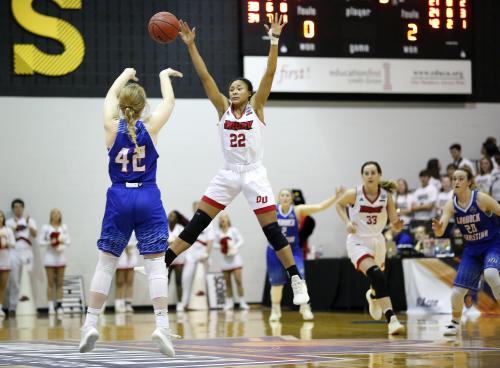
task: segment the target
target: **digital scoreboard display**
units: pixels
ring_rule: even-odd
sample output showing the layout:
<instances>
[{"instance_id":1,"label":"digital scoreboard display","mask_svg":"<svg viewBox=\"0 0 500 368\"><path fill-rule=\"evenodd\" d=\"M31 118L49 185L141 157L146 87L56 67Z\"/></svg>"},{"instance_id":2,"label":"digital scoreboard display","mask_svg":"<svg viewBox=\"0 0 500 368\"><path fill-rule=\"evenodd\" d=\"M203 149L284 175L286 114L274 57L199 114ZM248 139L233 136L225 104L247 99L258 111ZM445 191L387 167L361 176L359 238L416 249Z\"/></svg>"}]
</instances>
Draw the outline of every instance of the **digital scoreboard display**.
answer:
<instances>
[{"instance_id":1,"label":"digital scoreboard display","mask_svg":"<svg viewBox=\"0 0 500 368\"><path fill-rule=\"evenodd\" d=\"M266 65L269 42L263 26L271 21L276 13L282 15L288 22L280 39L278 66L273 87L273 92L328 93L367 93L468 95L472 93L471 60L472 39L471 0L259 0L241 0L243 62L245 75L257 84Z\"/></svg>"}]
</instances>

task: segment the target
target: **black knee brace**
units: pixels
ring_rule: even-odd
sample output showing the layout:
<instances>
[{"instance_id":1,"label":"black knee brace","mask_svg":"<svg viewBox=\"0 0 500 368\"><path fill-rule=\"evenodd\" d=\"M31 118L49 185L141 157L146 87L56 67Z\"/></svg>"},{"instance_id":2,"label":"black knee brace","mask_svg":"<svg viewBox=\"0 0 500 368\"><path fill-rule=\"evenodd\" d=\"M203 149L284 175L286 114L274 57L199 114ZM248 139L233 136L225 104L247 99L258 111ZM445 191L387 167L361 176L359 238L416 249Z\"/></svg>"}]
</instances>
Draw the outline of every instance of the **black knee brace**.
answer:
<instances>
[{"instance_id":1,"label":"black knee brace","mask_svg":"<svg viewBox=\"0 0 500 368\"><path fill-rule=\"evenodd\" d=\"M263 232L275 251L279 251L285 247L289 244L287 240L283 234L280 227L276 221L272 223L267 225L263 227Z\"/></svg>"},{"instance_id":2,"label":"black knee brace","mask_svg":"<svg viewBox=\"0 0 500 368\"><path fill-rule=\"evenodd\" d=\"M387 288L387 283L384 274L378 266L373 266L367 270L366 274L369 280L372 287L375 291L376 294L374 299L378 299L389 296Z\"/></svg>"},{"instance_id":3,"label":"black knee brace","mask_svg":"<svg viewBox=\"0 0 500 368\"><path fill-rule=\"evenodd\" d=\"M202 210L198 209L195 213L191 220L188 224L179 235L182 240L192 245L196 241L198 237L205 228L211 223L212 219L209 215Z\"/></svg>"}]
</instances>

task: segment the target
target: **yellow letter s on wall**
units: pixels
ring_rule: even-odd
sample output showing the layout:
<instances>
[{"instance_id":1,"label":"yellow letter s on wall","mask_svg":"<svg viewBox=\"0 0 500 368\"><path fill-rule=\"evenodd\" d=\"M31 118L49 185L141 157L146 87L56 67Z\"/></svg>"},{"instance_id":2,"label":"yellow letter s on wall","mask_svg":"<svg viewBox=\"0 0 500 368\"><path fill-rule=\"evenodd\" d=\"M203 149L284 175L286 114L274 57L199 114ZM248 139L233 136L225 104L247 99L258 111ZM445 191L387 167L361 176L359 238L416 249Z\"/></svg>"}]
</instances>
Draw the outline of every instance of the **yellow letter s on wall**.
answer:
<instances>
[{"instance_id":1,"label":"yellow letter s on wall","mask_svg":"<svg viewBox=\"0 0 500 368\"><path fill-rule=\"evenodd\" d=\"M67 22L57 18L47 16L36 12L32 7L33 0L12 0L12 12L17 22L28 31L37 35L50 38L62 43L65 51L61 54L54 55L44 53L35 46L31 44L14 44L14 73L18 75L32 75L36 73L49 76L61 76L72 72L82 63L85 52L85 46L84 41L80 33L77 29ZM81 9L82 5L82 0L51 0L56 3L63 9Z\"/></svg>"}]
</instances>

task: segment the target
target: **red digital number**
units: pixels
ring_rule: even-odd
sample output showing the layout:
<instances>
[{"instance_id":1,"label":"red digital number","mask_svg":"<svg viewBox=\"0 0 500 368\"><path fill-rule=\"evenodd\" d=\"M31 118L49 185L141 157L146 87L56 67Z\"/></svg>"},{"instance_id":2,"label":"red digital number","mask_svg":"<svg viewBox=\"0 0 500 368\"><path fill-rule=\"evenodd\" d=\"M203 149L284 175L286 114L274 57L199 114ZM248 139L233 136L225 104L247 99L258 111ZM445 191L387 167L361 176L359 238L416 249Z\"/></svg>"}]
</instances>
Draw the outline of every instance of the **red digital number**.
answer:
<instances>
[{"instance_id":1,"label":"red digital number","mask_svg":"<svg viewBox=\"0 0 500 368\"><path fill-rule=\"evenodd\" d=\"M245 134L241 133L242 134L230 134L230 147L234 148L237 147L246 147L246 139Z\"/></svg>"},{"instance_id":2,"label":"red digital number","mask_svg":"<svg viewBox=\"0 0 500 368\"><path fill-rule=\"evenodd\" d=\"M375 215L370 215L372 216L367 216L367 224L369 225L373 225L377 224L377 216Z\"/></svg>"}]
</instances>

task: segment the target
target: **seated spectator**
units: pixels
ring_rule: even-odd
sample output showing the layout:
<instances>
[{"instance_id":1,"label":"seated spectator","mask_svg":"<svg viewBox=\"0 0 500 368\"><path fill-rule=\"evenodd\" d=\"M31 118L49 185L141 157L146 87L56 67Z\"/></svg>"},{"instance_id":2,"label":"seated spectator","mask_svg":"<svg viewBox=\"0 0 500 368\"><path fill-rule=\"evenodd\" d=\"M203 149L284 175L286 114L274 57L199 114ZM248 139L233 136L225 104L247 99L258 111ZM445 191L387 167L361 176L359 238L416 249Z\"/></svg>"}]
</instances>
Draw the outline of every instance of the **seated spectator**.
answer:
<instances>
[{"instance_id":1,"label":"seated spectator","mask_svg":"<svg viewBox=\"0 0 500 368\"><path fill-rule=\"evenodd\" d=\"M407 228L412 218L412 212L411 208L412 204L412 195L413 194L409 193L407 181L401 178L397 182L397 189L394 201L396 206L396 208L400 217L403 221Z\"/></svg>"},{"instance_id":2,"label":"seated spectator","mask_svg":"<svg viewBox=\"0 0 500 368\"><path fill-rule=\"evenodd\" d=\"M447 165L446 172L446 176L449 176L447 177L452 178L454 173L457 168L455 164L451 163Z\"/></svg>"},{"instance_id":3,"label":"seated spectator","mask_svg":"<svg viewBox=\"0 0 500 368\"><path fill-rule=\"evenodd\" d=\"M430 256L432 252L430 238L427 232L427 230L425 226L418 226L415 231L415 250L427 256Z\"/></svg>"},{"instance_id":4,"label":"seated spectator","mask_svg":"<svg viewBox=\"0 0 500 368\"><path fill-rule=\"evenodd\" d=\"M441 217L444 207L448 201L453 198L453 193L451 181L450 177L446 176L442 176L442 188L438 195L436 205L436 217L439 218ZM443 236L449 238L451 229L454 227L454 218L451 218Z\"/></svg>"},{"instance_id":5,"label":"seated spectator","mask_svg":"<svg viewBox=\"0 0 500 368\"><path fill-rule=\"evenodd\" d=\"M475 166L471 161L467 159L462 157L461 149L462 151L461 144L455 143L450 146L449 150L451 155L453 159L453 164L458 168L462 168L465 166L469 166L474 176L476 175L476 171Z\"/></svg>"},{"instance_id":6,"label":"seated spectator","mask_svg":"<svg viewBox=\"0 0 500 368\"><path fill-rule=\"evenodd\" d=\"M399 253L403 249L412 248L414 247L412 238L408 232L402 229L398 231L392 228L387 230L384 234L387 242L393 241L395 244Z\"/></svg>"},{"instance_id":7,"label":"seated spectator","mask_svg":"<svg viewBox=\"0 0 500 368\"><path fill-rule=\"evenodd\" d=\"M490 194L496 201L500 203L500 168L499 168L492 170L491 177ZM496 156L496 160L500 163L500 154Z\"/></svg>"},{"instance_id":8,"label":"seated spectator","mask_svg":"<svg viewBox=\"0 0 500 368\"><path fill-rule=\"evenodd\" d=\"M495 169L499 167L500 162L496 161L495 157L500 154L500 152L496 142L496 138L490 137L482 144L481 154L491 159L492 161L492 168Z\"/></svg>"},{"instance_id":9,"label":"seated spectator","mask_svg":"<svg viewBox=\"0 0 500 368\"><path fill-rule=\"evenodd\" d=\"M419 173L419 177L421 184L421 186L415 190L413 194L412 209L414 220L417 220L421 222L430 222L435 215L435 207L437 199L438 193L436 187L429 184L430 179L430 175L427 170L423 170Z\"/></svg>"},{"instance_id":10,"label":"seated spectator","mask_svg":"<svg viewBox=\"0 0 500 368\"><path fill-rule=\"evenodd\" d=\"M438 191L442 190L441 189L441 175L440 173L441 169L441 165L438 159L437 158L433 158L428 161L426 170L429 172L430 176L429 184L435 186Z\"/></svg>"},{"instance_id":11,"label":"seated spectator","mask_svg":"<svg viewBox=\"0 0 500 368\"><path fill-rule=\"evenodd\" d=\"M490 192L492 175L491 174L493 170L493 163L489 156L485 156L481 158L480 163L480 174L473 179L478 188L478 190L489 194Z\"/></svg>"}]
</instances>

